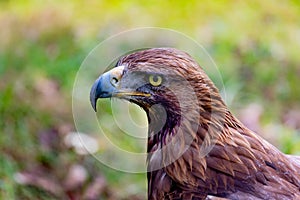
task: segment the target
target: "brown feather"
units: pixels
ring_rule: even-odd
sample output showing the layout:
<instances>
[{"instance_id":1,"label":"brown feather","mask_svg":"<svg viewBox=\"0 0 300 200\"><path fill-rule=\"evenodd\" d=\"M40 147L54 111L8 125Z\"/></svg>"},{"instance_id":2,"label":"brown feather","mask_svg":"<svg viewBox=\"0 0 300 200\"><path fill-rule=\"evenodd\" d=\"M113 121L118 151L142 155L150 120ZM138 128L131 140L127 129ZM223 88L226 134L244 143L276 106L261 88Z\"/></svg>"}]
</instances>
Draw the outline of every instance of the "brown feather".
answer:
<instances>
[{"instance_id":1,"label":"brown feather","mask_svg":"<svg viewBox=\"0 0 300 200\"><path fill-rule=\"evenodd\" d=\"M160 155L151 154L148 158L148 182L149 186L148 195L149 199L204 199L209 195L231 199L300 199L300 158L285 155L259 136L247 128L232 115L222 100L216 87L197 63L187 54L178 50L169 48L157 48L136 52L121 58L117 64L125 66L123 78L134 72L153 73L161 74L169 80L173 77L180 77L188 82L193 87L193 92L189 93L178 81L171 81L167 87L174 89L177 94L182 95L183 102L179 102L176 95L167 88L156 88L155 92L151 98L133 101L144 108L148 116L149 124L149 131L148 152L156 152L165 146L169 147ZM159 110L151 109L153 104L162 104L167 112L167 120L161 130L156 131L155 124L159 122L160 118ZM205 155L201 152L203 148L215 144ZM163 168L152 171L152 167L161 164ZM196 101L192 100L191 95L196 95ZM182 114L182 110L187 111Z\"/></svg>"}]
</instances>

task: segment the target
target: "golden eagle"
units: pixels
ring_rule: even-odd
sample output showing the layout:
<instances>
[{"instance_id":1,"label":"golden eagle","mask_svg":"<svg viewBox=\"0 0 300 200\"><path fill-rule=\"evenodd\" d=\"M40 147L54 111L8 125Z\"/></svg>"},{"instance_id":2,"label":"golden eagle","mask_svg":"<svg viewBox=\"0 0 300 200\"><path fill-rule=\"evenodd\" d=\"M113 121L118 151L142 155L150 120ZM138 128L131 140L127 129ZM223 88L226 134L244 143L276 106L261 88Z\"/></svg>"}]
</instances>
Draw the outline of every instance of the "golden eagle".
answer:
<instances>
[{"instance_id":1,"label":"golden eagle","mask_svg":"<svg viewBox=\"0 0 300 200\"><path fill-rule=\"evenodd\" d=\"M171 48L153 48L135 52L120 58L115 67L98 78L92 87L90 94L90 100L95 112L97 99L115 97L127 100L136 104L143 108L147 115L149 124L147 149L148 153L147 163L148 167L148 199L206 199L208 195L232 199L300 199L300 159L295 156L286 155L243 125L229 110L221 98L218 90L203 70L191 56L184 52Z\"/></svg>"}]
</instances>

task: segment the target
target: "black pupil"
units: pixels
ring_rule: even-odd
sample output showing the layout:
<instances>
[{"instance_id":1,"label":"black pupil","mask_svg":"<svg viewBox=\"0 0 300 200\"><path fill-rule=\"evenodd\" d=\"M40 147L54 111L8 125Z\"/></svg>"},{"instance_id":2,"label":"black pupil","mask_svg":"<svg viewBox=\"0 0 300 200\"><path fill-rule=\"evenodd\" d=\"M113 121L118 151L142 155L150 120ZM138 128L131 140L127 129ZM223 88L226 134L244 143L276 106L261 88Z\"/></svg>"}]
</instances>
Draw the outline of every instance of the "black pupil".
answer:
<instances>
[{"instance_id":1,"label":"black pupil","mask_svg":"<svg viewBox=\"0 0 300 200\"><path fill-rule=\"evenodd\" d=\"M158 81L158 76L153 76L153 81L156 82Z\"/></svg>"}]
</instances>

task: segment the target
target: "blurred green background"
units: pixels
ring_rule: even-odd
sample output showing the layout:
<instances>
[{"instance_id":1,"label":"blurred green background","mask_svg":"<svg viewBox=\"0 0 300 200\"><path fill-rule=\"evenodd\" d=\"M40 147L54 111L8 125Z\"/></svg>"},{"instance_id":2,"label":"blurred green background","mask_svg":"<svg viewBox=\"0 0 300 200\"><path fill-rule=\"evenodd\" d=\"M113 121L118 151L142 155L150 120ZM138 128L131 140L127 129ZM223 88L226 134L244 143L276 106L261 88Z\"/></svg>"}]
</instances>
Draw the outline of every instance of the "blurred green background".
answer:
<instances>
[{"instance_id":1,"label":"blurred green background","mask_svg":"<svg viewBox=\"0 0 300 200\"><path fill-rule=\"evenodd\" d=\"M142 174L128 174L110 169L102 165L91 156L79 154L65 144L64 137L75 130L72 114L72 87L76 73L87 54L100 42L111 35L133 28L151 26L175 29L191 37L204 46L218 66L226 89L226 101L233 112L250 128L256 131L285 153L300 154L300 89L299 85L300 69L300 4L298 0L290 1L270 0L228 1L224 0L216 1L205 0L201 1L104 1L88 0L44 1L34 0L30 1L2 0L0 4L0 173L0 199L144 199L146 192L146 176Z\"/></svg>"}]
</instances>

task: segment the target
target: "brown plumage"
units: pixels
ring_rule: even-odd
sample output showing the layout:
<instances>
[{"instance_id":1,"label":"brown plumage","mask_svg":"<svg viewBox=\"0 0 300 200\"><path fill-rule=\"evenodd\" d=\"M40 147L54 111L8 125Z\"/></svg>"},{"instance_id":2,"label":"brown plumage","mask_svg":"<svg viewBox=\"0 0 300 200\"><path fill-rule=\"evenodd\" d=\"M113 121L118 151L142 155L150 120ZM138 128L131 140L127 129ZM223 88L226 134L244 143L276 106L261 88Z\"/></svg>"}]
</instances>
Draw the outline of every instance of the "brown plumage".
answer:
<instances>
[{"instance_id":1,"label":"brown plumage","mask_svg":"<svg viewBox=\"0 0 300 200\"><path fill-rule=\"evenodd\" d=\"M97 98L116 97L128 100L142 107L147 114L149 123L148 154L148 199L205 199L208 195L233 199L300 199L300 162L298 157L285 155L269 143L243 125L240 121L235 118L225 105L217 89L202 69L187 53L171 48L154 48L133 53L123 57L119 60L115 69L102 75L95 83L91 91L91 102L95 110Z\"/></svg>"}]
</instances>

